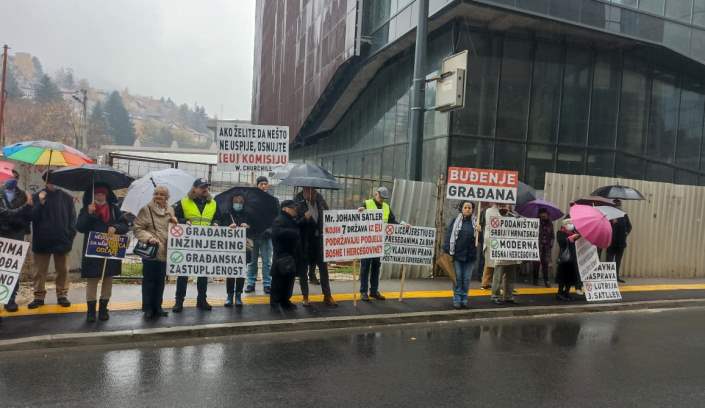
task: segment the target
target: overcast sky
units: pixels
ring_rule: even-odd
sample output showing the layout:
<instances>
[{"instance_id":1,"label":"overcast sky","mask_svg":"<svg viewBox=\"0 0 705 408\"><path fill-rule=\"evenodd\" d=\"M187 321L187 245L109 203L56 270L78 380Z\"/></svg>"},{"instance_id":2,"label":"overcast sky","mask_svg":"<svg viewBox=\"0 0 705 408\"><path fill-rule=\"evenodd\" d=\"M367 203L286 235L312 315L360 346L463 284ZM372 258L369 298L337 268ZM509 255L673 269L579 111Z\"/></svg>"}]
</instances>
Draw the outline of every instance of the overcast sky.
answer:
<instances>
[{"instance_id":1,"label":"overcast sky","mask_svg":"<svg viewBox=\"0 0 705 408\"><path fill-rule=\"evenodd\" d=\"M94 86L109 89L129 88L130 92L147 96L170 97L177 103L205 105L208 114L230 119L250 119L251 101L255 0L0 0L0 44L6 43L12 48L11 53L23 51L38 56L46 71L52 75L60 67L72 67L78 79L84 77Z\"/></svg>"}]
</instances>

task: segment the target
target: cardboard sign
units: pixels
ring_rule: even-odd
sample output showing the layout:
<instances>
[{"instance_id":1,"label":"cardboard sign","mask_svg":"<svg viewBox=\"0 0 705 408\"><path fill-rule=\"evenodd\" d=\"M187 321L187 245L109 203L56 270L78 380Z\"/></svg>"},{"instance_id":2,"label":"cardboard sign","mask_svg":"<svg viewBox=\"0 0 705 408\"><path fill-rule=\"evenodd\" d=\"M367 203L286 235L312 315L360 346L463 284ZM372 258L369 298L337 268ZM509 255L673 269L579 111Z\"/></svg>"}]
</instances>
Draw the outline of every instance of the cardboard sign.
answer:
<instances>
[{"instance_id":1,"label":"cardboard sign","mask_svg":"<svg viewBox=\"0 0 705 408\"><path fill-rule=\"evenodd\" d=\"M492 217L487 222L490 255L490 259L497 261L540 261L539 244L539 232L540 220L536 218Z\"/></svg>"},{"instance_id":2,"label":"cardboard sign","mask_svg":"<svg viewBox=\"0 0 705 408\"><path fill-rule=\"evenodd\" d=\"M336 211L324 211L323 238L324 262L337 261L349 261L357 259L381 258L384 254L383 210L368 210L360 212L356 210L338 210Z\"/></svg>"},{"instance_id":3,"label":"cardboard sign","mask_svg":"<svg viewBox=\"0 0 705 408\"><path fill-rule=\"evenodd\" d=\"M452 167L448 167L447 198L452 199L498 203L516 204L519 180L517 171Z\"/></svg>"},{"instance_id":4,"label":"cardboard sign","mask_svg":"<svg viewBox=\"0 0 705 408\"><path fill-rule=\"evenodd\" d=\"M104 258L118 260L124 259L129 245L129 237L125 235L110 234L106 233L91 231L89 234L86 249L85 256L92 258Z\"/></svg>"},{"instance_id":5,"label":"cardboard sign","mask_svg":"<svg viewBox=\"0 0 705 408\"><path fill-rule=\"evenodd\" d=\"M289 126L269 126L253 125L227 121L218 121L216 131L219 149L218 160L218 167L233 171L271 171L276 167L288 165L289 155Z\"/></svg>"},{"instance_id":6,"label":"cardboard sign","mask_svg":"<svg viewBox=\"0 0 705 408\"><path fill-rule=\"evenodd\" d=\"M27 254L29 250L29 243L24 241L15 240L6 238L0 238L0 304L6 304L10 298L14 290L20 279L20 274Z\"/></svg>"},{"instance_id":7,"label":"cardboard sign","mask_svg":"<svg viewBox=\"0 0 705 408\"><path fill-rule=\"evenodd\" d=\"M578 268L581 279L583 282L586 278L600 263L599 257L595 246L585 239L580 237L575 243Z\"/></svg>"},{"instance_id":8,"label":"cardboard sign","mask_svg":"<svg viewBox=\"0 0 705 408\"><path fill-rule=\"evenodd\" d=\"M167 261L167 274L174 276L212 277L240 278L246 276L246 228L240 228L197 226L179 224L170 226L168 232Z\"/></svg>"},{"instance_id":9,"label":"cardboard sign","mask_svg":"<svg viewBox=\"0 0 705 408\"><path fill-rule=\"evenodd\" d=\"M612 262L600 262L583 280L583 287L586 300L590 302L620 300L622 299L617 280L616 267L616 263Z\"/></svg>"},{"instance_id":10,"label":"cardboard sign","mask_svg":"<svg viewBox=\"0 0 705 408\"><path fill-rule=\"evenodd\" d=\"M436 229L432 228L395 224L386 224L384 238L384 254L382 263L414 265L432 266L436 234Z\"/></svg>"}]
</instances>

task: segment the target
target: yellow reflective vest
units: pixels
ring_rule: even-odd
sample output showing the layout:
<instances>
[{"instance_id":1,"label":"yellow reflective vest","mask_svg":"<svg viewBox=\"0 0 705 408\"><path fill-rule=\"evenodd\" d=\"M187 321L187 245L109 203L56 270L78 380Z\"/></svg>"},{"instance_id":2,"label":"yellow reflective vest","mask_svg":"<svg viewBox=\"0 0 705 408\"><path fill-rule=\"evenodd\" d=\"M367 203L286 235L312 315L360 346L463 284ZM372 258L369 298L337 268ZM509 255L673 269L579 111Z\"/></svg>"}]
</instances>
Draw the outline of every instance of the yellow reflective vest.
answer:
<instances>
[{"instance_id":1,"label":"yellow reflective vest","mask_svg":"<svg viewBox=\"0 0 705 408\"><path fill-rule=\"evenodd\" d=\"M386 224L387 223L391 212L390 207L385 201L382 205L383 216L383 220ZM373 200L375 199L369 199L365 201L365 205L367 210L378 210L377 203Z\"/></svg>"},{"instance_id":2,"label":"yellow reflective vest","mask_svg":"<svg viewBox=\"0 0 705 408\"><path fill-rule=\"evenodd\" d=\"M181 201L182 208L184 213L184 218L192 223L192 225L209 226L211 225L216 213L217 207L215 200L208 201L204 207L203 212L200 212L196 203L188 197L184 197Z\"/></svg>"}]
</instances>

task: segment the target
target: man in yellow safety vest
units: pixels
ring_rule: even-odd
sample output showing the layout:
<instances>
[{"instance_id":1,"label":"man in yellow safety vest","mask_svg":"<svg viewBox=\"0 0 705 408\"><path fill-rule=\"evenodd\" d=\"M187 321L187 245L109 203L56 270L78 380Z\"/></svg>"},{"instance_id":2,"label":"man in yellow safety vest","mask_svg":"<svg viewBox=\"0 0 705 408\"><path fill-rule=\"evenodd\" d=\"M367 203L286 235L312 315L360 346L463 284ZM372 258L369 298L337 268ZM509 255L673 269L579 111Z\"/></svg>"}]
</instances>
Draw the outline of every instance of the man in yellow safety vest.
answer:
<instances>
[{"instance_id":1,"label":"man in yellow safety vest","mask_svg":"<svg viewBox=\"0 0 705 408\"><path fill-rule=\"evenodd\" d=\"M217 226L216 219L218 212L218 208L216 202L210 194L209 190L210 184L205 178L199 178L194 181L192 188L188 195L174 205L175 216L181 224L185 224L205 226ZM188 276L179 276L177 279L175 305L172 311L179 314L183 309L184 300L188 283ZM209 311L212 309L211 305L207 302L206 297L208 277L197 277L197 306L200 310Z\"/></svg>"},{"instance_id":2,"label":"man in yellow safety vest","mask_svg":"<svg viewBox=\"0 0 705 408\"><path fill-rule=\"evenodd\" d=\"M369 259L361 259L360 276L361 282L360 286L361 300L368 301L372 298L379 300L385 300L385 298L379 291L379 282L381 262L381 258L373 258ZM365 200L362 207L359 208L360 211L369 210L383 210L383 222L397 225L398 223L389 205L386 201L390 198L389 190L385 187L380 187L375 190L372 198ZM368 293L368 284L369 286L369 296Z\"/></svg>"}]
</instances>

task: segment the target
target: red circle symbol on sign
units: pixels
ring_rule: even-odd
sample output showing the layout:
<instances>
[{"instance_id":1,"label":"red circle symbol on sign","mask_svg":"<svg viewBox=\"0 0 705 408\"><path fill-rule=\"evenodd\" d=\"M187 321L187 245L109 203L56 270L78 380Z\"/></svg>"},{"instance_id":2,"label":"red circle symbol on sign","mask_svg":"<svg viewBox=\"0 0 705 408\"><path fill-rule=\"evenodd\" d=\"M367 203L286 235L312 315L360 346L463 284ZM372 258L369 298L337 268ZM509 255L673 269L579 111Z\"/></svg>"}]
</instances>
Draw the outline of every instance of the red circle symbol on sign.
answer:
<instances>
[{"instance_id":1,"label":"red circle symbol on sign","mask_svg":"<svg viewBox=\"0 0 705 408\"><path fill-rule=\"evenodd\" d=\"M491 221L491 226L494 228L499 228L500 224L500 220L496 218L493 218Z\"/></svg>"},{"instance_id":2,"label":"red circle symbol on sign","mask_svg":"<svg viewBox=\"0 0 705 408\"><path fill-rule=\"evenodd\" d=\"M180 237L183 235L183 231L184 232L182 227L178 225L174 225L176 226L171 227L171 234L175 237Z\"/></svg>"},{"instance_id":3,"label":"red circle symbol on sign","mask_svg":"<svg viewBox=\"0 0 705 408\"><path fill-rule=\"evenodd\" d=\"M394 234L394 226L392 225L387 225L386 230L386 234L391 236L392 235Z\"/></svg>"}]
</instances>

